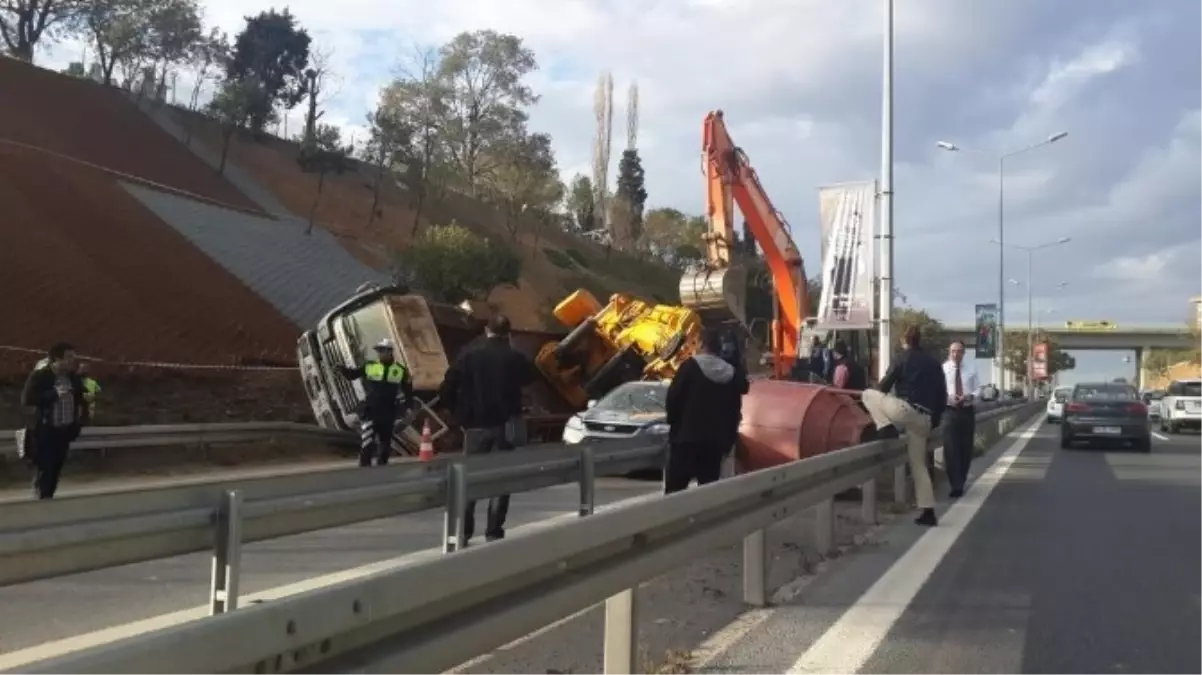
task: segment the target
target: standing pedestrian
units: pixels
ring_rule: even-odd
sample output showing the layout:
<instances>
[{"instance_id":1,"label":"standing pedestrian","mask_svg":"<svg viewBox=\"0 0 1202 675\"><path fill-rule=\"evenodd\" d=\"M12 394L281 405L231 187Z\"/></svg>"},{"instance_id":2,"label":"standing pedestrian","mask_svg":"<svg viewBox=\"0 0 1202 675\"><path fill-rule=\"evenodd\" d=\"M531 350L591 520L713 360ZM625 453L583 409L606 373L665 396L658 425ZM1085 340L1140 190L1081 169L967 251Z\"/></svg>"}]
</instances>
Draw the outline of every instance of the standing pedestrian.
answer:
<instances>
[{"instance_id":1,"label":"standing pedestrian","mask_svg":"<svg viewBox=\"0 0 1202 675\"><path fill-rule=\"evenodd\" d=\"M859 363L849 349L845 341L837 338L832 349L833 360L835 365L832 378L832 383L835 388L857 391L862 391L867 388L867 373L863 365Z\"/></svg>"},{"instance_id":2,"label":"standing pedestrian","mask_svg":"<svg viewBox=\"0 0 1202 675\"><path fill-rule=\"evenodd\" d=\"M360 412L361 434L359 467L369 467L374 454L377 466L387 465L391 454L393 434L397 418L416 404L411 375L404 365L396 361L394 345L390 339L383 339L375 345L376 359L356 368L339 367L341 374L348 379L361 379L365 390L365 399Z\"/></svg>"},{"instance_id":3,"label":"standing pedestrian","mask_svg":"<svg viewBox=\"0 0 1202 675\"><path fill-rule=\"evenodd\" d=\"M495 315L485 328L485 339L465 349L447 371L440 392L440 399L453 413L455 420L463 427L465 455L511 451L523 436L522 389L534 382L534 367L528 358L511 346L511 324L505 316ZM509 494L490 499L485 533L486 541L502 539L510 501ZM472 501L467 504L464 516L464 541L470 540L474 533L476 503Z\"/></svg>"},{"instance_id":4,"label":"standing pedestrian","mask_svg":"<svg viewBox=\"0 0 1202 675\"><path fill-rule=\"evenodd\" d=\"M715 481L721 476L722 461L733 449L737 439L741 413L742 397L749 389L748 376L720 356L723 344L722 332L714 329L706 329L698 353L683 364L672 380L666 395L666 410L669 429L669 449L664 475L665 495L684 490L695 477L700 486Z\"/></svg>"},{"instance_id":5,"label":"standing pedestrian","mask_svg":"<svg viewBox=\"0 0 1202 675\"><path fill-rule=\"evenodd\" d=\"M950 487L950 497L954 499L963 495L974 449L975 424L974 393L978 385L978 376L971 366L964 364L965 346L962 341L953 341L949 348L949 359L942 365L948 393L947 408L942 424L944 464Z\"/></svg>"},{"instance_id":6,"label":"standing pedestrian","mask_svg":"<svg viewBox=\"0 0 1202 675\"><path fill-rule=\"evenodd\" d=\"M49 351L46 365L33 371L25 384L22 397L23 404L34 411L26 433L32 438L32 452L27 454L34 468L33 490L36 499L52 499L56 491L71 443L78 437L81 427L87 420L87 409L84 399L84 386L76 370L76 349L68 343L56 343Z\"/></svg>"},{"instance_id":7,"label":"standing pedestrian","mask_svg":"<svg viewBox=\"0 0 1202 675\"><path fill-rule=\"evenodd\" d=\"M932 429L937 426L947 402L947 392L939 362L922 349L919 329L912 325L904 331L902 352L895 356L888 371L876 390L865 390L861 401L875 423L881 438L897 437L900 431L905 431L909 467L914 483L917 503L920 513L915 522L920 525L933 526L937 524L933 486L926 462L927 448Z\"/></svg>"},{"instance_id":8,"label":"standing pedestrian","mask_svg":"<svg viewBox=\"0 0 1202 675\"><path fill-rule=\"evenodd\" d=\"M819 336L815 335L812 339L811 344L809 363L809 368L811 373L819 378L824 382L830 383L833 377L834 363L831 352L826 346L823 341Z\"/></svg>"},{"instance_id":9,"label":"standing pedestrian","mask_svg":"<svg viewBox=\"0 0 1202 675\"><path fill-rule=\"evenodd\" d=\"M76 371L80 378L84 389L84 401L87 408L87 418L89 424L95 424L97 417L97 400L98 396L101 392L101 388L97 380L90 376L90 368L87 361L79 361L77 367Z\"/></svg>"}]
</instances>

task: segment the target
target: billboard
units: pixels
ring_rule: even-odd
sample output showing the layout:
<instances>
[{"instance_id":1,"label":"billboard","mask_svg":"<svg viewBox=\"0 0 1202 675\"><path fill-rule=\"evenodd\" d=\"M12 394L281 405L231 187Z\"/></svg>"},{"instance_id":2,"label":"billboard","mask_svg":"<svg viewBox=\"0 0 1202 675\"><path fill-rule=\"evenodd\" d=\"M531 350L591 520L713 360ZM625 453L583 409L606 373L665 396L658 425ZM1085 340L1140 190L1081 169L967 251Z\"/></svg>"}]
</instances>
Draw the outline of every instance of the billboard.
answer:
<instances>
[{"instance_id":1,"label":"billboard","mask_svg":"<svg viewBox=\"0 0 1202 675\"><path fill-rule=\"evenodd\" d=\"M821 240L822 290L815 316L819 330L849 330L870 329L874 324L874 300L876 205L877 185L874 180L823 187L819 191L819 208Z\"/></svg>"},{"instance_id":2,"label":"billboard","mask_svg":"<svg viewBox=\"0 0 1202 675\"><path fill-rule=\"evenodd\" d=\"M1049 345L1045 342L1040 342L1033 345L1031 374L1034 380L1046 380L1048 377L1048 357Z\"/></svg>"},{"instance_id":3,"label":"billboard","mask_svg":"<svg viewBox=\"0 0 1202 675\"><path fill-rule=\"evenodd\" d=\"M975 347L975 357L979 359L996 359L998 328L998 308L996 304L977 304L975 308L975 327L976 332Z\"/></svg>"}]
</instances>

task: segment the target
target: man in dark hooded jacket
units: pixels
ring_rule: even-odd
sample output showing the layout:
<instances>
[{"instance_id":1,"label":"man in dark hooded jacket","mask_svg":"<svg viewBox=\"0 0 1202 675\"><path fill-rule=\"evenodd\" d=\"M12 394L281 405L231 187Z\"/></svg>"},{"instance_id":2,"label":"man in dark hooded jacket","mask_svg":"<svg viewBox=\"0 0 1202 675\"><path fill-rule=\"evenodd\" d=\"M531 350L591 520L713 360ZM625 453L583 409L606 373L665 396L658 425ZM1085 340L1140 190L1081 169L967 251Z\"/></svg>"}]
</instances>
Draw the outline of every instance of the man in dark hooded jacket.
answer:
<instances>
[{"instance_id":1,"label":"man in dark hooded jacket","mask_svg":"<svg viewBox=\"0 0 1202 675\"><path fill-rule=\"evenodd\" d=\"M667 422L669 426L669 452L664 474L665 494L683 491L694 478L702 485L716 481L720 476L723 459L731 452L737 439L741 413L742 396L749 390L749 383L744 369L733 366L721 357L723 338L721 331L706 330L698 353L683 364L670 384L666 399Z\"/></svg>"}]
</instances>

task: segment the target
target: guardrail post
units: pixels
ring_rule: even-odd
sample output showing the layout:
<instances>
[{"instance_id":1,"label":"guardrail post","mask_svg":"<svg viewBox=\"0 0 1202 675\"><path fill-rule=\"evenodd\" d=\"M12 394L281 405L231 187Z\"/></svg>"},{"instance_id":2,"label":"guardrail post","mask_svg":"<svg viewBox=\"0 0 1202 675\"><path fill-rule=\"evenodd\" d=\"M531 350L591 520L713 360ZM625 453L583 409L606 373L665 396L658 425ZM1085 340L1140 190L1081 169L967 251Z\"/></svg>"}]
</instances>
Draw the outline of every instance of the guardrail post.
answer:
<instances>
[{"instance_id":1,"label":"guardrail post","mask_svg":"<svg viewBox=\"0 0 1202 675\"><path fill-rule=\"evenodd\" d=\"M834 505L833 498L828 498L814 506L814 529L815 545L818 552L823 555L829 555L834 549Z\"/></svg>"},{"instance_id":2,"label":"guardrail post","mask_svg":"<svg viewBox=\"0 0 1202 675\"><path fill-rule=\"evenodd\" d=\"M464 519L467 507L467 483L466 468L462 463L456 462L448 465L447 472L447 492L446 509L444 519L444 538L443 553L449 553L463 549L466 543Z\"/></svg>"},{"instance_id":3,"label":"guardrail post","mask_svg":"<svg viewBox=\"0 0 1202 675\"><path fill-rule=\"evenodd\" d=\"M907 507L909 503L908 491L909 489L909 482L907 479L907 466L904 462L894 467L893 472L893 492L895 505L902 507Z\"/></svg>"},{"instance_id":4,"label":"guardrail post","mask_svg":"<svg viewBox=\"0 0 1202 675\"><path fill-rule=\"evenodd\" d=\"M603 650L603 672L607 675L631 675L636 672L637 638L636 588L630 588L608 598L605 603L604 645Z\"/></svg>"},{"instance_id":5,"label":"guardrail post","mask_svg":"<svg viewBox=\"0 0 1202 675\"><path fill-rule=\"evenodd\" d=\"M767 577L766 530L761 529L747 535L743 542L743 581L744 603L754 606L761 607L767 605L767 595L766 591Z\"/></svg>"},{"instance_id":6,"label":"guardrail post","mask_svg":"<svg viewBox=\"0 0 1202 675\"><path fill-rule=\"evenodd\" d=\"M877 522L877 482L874 477L861 485L861 518L864 523L870 525L875 525Z\"/></svg>"},{"instance_id":7,"label":"guardrail post","mask_svg":"<svg viewBox=\"0 0 1202 675\"><path fill-rule=\"evenodd\" d=\"M210 600L210 614L215 615L236 609L238 603L242 537L241 530L241 514L242 494L237 489L223 492L214 523L215 541L212 565Z\"/></svg>"},{"instance_id":8,"label":"guardrail post","mask_svg":"<svg viewBox=\"0 0 1202 675\"><path fill-rule=\"evenodd\" d=\"M581 448L580 453L581 470L579 487L580 491L580 500L578 515L583 517L594 513L595 507L595 493L596 469L594 452L592 446L586 445Z\"/></svg>"}]
</instances>

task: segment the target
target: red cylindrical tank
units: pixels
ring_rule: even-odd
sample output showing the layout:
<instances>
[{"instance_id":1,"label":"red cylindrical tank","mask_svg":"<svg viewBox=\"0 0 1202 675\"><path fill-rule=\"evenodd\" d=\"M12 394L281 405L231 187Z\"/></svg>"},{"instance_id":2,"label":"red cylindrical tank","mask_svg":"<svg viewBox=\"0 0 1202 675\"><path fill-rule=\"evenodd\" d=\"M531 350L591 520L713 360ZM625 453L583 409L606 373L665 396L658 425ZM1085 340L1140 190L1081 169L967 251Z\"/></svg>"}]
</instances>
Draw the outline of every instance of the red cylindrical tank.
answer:
<instances>
[{"instance_id":1,"label":"red cylindrical tank","mask_svg":"<svg viewBox=\"0 0 1202 675\"><path fill-rule=\"evenodd\" d=\"M871 425L871 419L855 400L826 386L780 380L762 380L751 381L749 393L743 399L739 446L737 452L738 466L741 473L763 469L861 443Z\"/></svg>"}]
</instances>

